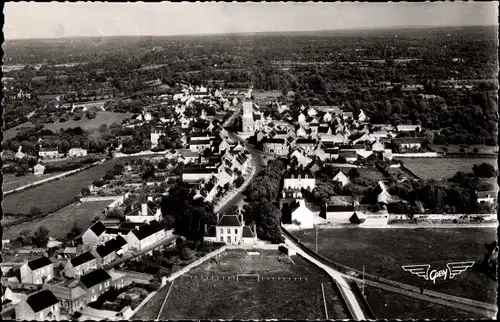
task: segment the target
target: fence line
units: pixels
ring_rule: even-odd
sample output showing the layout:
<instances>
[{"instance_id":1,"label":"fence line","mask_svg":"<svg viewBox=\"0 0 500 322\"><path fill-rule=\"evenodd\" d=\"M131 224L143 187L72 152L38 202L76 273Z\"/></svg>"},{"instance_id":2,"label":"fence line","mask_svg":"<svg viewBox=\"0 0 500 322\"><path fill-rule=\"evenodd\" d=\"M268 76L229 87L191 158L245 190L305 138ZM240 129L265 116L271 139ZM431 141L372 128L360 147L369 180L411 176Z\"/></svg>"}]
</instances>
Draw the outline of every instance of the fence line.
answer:
<instances>
[{"instance_id":1,"label":"fence line","mask_svg":"<svg viewBox=\"0 0 500 322\"><path fill-rule=\"evenodd\" d=\"M171 283L168 291L163 302L157 317L157 320L159 320L161 314L164 308L164 304L165 305L168 298L171 290L174 283L174 281L171 282L173 283Z\"/></svg>"},{"instance_id":2,"label":"fence line","mask_svg":"<svg viewBox=\"0 0 500 322\"><path fill-rule=\"evenodd\" d=\"M186 276L191 279L210 280L222 280L220 281L229 280L238 280L238 276L224 276L226 275L219 276L215 276L195 275ZM306 281L309 279L306 277L266 277L258 276L258 280L267 280L294 281ZM240 277L243 275L239 275Z\"/></svg>"}]
</instances>

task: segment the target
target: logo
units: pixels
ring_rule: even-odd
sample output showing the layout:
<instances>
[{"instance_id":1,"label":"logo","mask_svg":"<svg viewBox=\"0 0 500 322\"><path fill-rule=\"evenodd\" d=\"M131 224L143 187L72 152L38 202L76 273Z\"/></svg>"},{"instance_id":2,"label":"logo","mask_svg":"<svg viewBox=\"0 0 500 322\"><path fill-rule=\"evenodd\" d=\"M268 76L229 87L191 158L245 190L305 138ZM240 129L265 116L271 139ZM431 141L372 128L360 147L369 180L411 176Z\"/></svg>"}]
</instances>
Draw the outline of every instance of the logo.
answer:
<instances>
[{"instance_id":1,"label":"logo","mask_svg":"<svg viewBox=\"0 0 500 322\"><path fill-rule=\"evenodd\" d=\"M434 284L437 278L443 278L443 280L452 279L465 271L474 265L475 261L467 261L465 262L456 262L446 264L447 268L439 270L430 270L431 264L410 265L402 266L403 270L404 270L427 280L431 280Z\"/></svg>"}]
</instances>

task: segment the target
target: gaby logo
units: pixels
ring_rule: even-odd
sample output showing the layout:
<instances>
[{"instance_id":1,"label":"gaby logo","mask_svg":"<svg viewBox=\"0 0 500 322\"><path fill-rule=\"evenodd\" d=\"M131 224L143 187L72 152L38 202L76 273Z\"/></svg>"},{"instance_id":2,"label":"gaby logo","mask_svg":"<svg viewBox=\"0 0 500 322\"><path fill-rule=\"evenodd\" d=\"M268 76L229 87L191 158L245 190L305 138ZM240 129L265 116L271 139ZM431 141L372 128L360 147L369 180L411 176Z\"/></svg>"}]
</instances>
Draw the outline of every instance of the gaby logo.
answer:
<instances>
[{"instance_id":1,"label":"gaby logo","mask_svg":"<svg viewBox=\"0 0 500 322\"><path fill-rule=\"evenodd\" d=\"M443 280L452 279L467 270L467 268L473 267L474 261L468 261L464 262L458 262L448 263L446 269L438 270L430 270L431 264L410 265L402 266L403 270L407 271L413 274L423 278L426 280L431 280L434 284L437 278L443 278Z\"/></svg>"}]
</instances>

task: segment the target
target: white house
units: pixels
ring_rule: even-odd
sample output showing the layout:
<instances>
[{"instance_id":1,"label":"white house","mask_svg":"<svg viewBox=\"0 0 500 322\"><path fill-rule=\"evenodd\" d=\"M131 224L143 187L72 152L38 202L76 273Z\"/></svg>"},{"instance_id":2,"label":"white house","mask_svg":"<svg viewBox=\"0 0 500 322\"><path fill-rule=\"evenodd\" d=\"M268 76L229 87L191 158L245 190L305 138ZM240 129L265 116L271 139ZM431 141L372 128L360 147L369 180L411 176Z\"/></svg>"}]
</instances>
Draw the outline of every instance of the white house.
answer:
<instances>
[{"instance_id":1,"label":"white house","mask_svg":"<svg viewBox=\"0 0 500 322\"><path fill-rule=\"evenodd\" d=\"M339 170L336 175L332 178L333 181L337 181L338 182L343 186L347 185L349 183L349 179L346 175L342 170Z\"/></svg>"},{"instance_id":2,"label":"white house","mask_svg":"<svg viewBox=\"0 0 500 322\"><path fill-rule=\"evenodd\" d=\"M132 230L127 234L126 238L130 249L136 251L142 250L152 245L157 242L166 237L166 233L163 227L158 221L154 220L149 223L150 224L145 224L139 227Z\"/></svg>"},{"instance_id":3,"label":"white house","mask_svg":"<svg viewBox=\"0 0 500 322\"><path fill-rule=\"evenodd\" d=\"M55 159L59 158L59 152L57 148L40 148L38 154L41 159Z\"/></svg>"},{"instance_id":4,"label":"white house","mask_svg":"<svg viewBox=\"0 0 500 322\"><path fill-rule=\"evenodd\" d=\"M253 244L257 241L256 227L245 226L245 223L242 215L221 215L217 214L217 224L208 228L205 225L205 233L204 240L214 242L222 242L230 245Z\"/></svg>"},{"instance_id":5,"label":"white house","mask_svg":"<svg viewBox=\"0 0 500 322\"><path fill-rule=\"evenodd\" d=\"M44 174L45 168L45 166L40 163L39 163L33 167L33 171L34 175L40 175Z\"/></svg>"},{"instance_id":6,"label":"white house","mask_svg":"<svg viewBox=\"0 0 500 322\"><path fill-rule=\"evenodd\" d=\"M323 116L323 121L328 123L333 119L333 115L329 112L326 112Z\"/></svg>"},{"instance_id":7,"label":"white house","mask_svg":"<svg viewBox=\"0 0 500 322\"><path fill-rule=\"evenodd\" d=\"M378 140L374 143L373 143L372 147L372 151L380 152L385 150L385 145Z\"/></svg>"},{"instance_id":8,"label":"white house","mask_svg":"<svg viewBox=\"0 0 500 322\"><path fill-rule=\"evenodd\" d=\"M406 149L420 149L424 140L424 138L418 137L406 137L402 138L394 138L392 142L400 146L401 148Z\"/></svg>"},{"instance_id":9,"label":"white house","mask_svg":"<svg viewBox=\"0 0 500 322\"><path fill-rule=\"evenodd\" d=\"M300 223L299 227L302 229L309 229L314 227L314 217L313 212L305 205L305 201L304 199L300 199L296 201L299 202L294 206L292 206L291 212L291 216L292 224L296 221Z\"/></svg>"},{"instance_id":10,"label":"white house","mask_svg":"<svg viewBox=\"0 0 500 322\"><path fill-rule=\"evenodd\" d=\"M301 113L298 117L298 122L301 123L308 123L306 122L307 116L303 113Z\"/></svg>"},{"instance_id":11,"label":"white house","mask_svg":"<svg viewBox=\"0 0 500 322\"><path fill-rule=\"evenodd\" d=\"M307 112L308 116L312 116L310 117L317 115L317 111L313 108L311 108L313 107L309 108Z\"/></svg>"},{"instance_id":12,"label":"white house","mask_svg":"<svg viewBox=\"0 0 500 322\"><path fill-rule=\"evenodd\" d=\"M14 156L16 160L17 159L20 160L24 158L25 157L25 153L22 152L22 146L19 146L18 150L15 154Z\"/></svg>"},{"instance_id":13,"label":"white house","mask_svg":"<svg viewBox=\"0 0 500 322\"><path fill-rule=\"evenodd\" d=\"M494 191L479 191L481 192L476 192L477 198L477 202L481 204L487 203L488 204L494 204L496 199L497 193Z\"/></svg>"},{"instance_id":14,"label":"white house","mask_svg":"<svg viewBox=\"0 0 500 322\"><path fill-rule=\"evenodd\" d=\"M161 214L161 210L159 206L153 202L153 198L149 196L147 202L141 204L140 207L137 207L126 214L125 215L125 220L130 222L137 223L148 223L153 220L160 221Z\"/></svg>"},{"instance_id":15,"label":"white house","mask_svg":"<svg viewBox=\"0 0 500 322\"><path fill-rule=\"evenodd\" d=\"M304 189L313 190L315 187L316 180L312 172L308 169L289 169L286 173L284 177L284 184L283 189Z\"/></svg>"},{"instance_id":16,"label":"white house","mask_svg":"<svg viewBox=\"0 0 500 322\"><path fill-rule=\"evenodd\" d=\"M29 261L25 260L24 264L20 268L20 283L43 284L47 281L51 280L54 276L53 267L53 263L47 256L43 256L36 259Z\"/></svg>"},{"instance_id":17,"label":"white house","mask_svg":"<svg viewBox=\"0 0 500 322\"><path fill-rule=\"evenodd\" d=\"M82 148L71 148L68 152L68 156L71 157L82 157L87 156L87 150Z\"/></svg>"},{"instance_id":18,"label":"white house","mask_svg":"<svg viewBox=\"0 0 500 322\"><path fill-rule=\"evenodd\" d=\"M360 112L358 116L358 121L361 122L365 122L367 120L367 116L366 115L363 111L364 110L360 110Z\"/></svg>"},{"instance_id":19,"label":"white house","mask_svg":"<svg viewBox=\"0 0 500 322\"><path fill-rule=\"evenodd\" d=\"M104 225L101 221L98 221L95 223L86 230L81 237L83 244L88 245L97 245L101 244L104 240L106 227Z\"/></svg>"},{"instance_id":20,"label":"white house","mask_svg":"<svg viewBox=\"0 0 500 322\"><path fill-rule=\"evenodd\" d=\"M60 319L59 315L60 311L60 302L50 290L43 290L30 296L25 300L21 301L15 308L16 320L21 321L56 321Z\"/></svg>"},{"instance_id":21,"label":"white house","mask_svg":"<svg viewBox=\"0 0 500 322\"><path fill-rule=\"evenodd\" d=\"M295 157L297 159L298 165L302 165L300 166L305 167L308 165L312 162L312 159L304 155L299 149L295 149L290 155L290 159L291 159Z\"/></svg>"},{"instance_id":22,"label":"white house","mask_svg":"<svg viewBox=\"0 0 500 322\"><path fill-rule=\"evenodd\" d=\"M70 278L78 277L83 275L90 271L91 271L97 268L96 258L92 253L87 251L75 257L68 260L64 268L64 275Z\"/></svg>"},{"instance_id":23,"label":"white house","mask_svg":"<svg viewBox=\"0 0 500 322\"><path fill-rule=\"evenodd\" d=\"M420 126L418 125L397 125L396 128L398 132L407 132L416 131L420 129Z\"/></svg>"}]
</instances>

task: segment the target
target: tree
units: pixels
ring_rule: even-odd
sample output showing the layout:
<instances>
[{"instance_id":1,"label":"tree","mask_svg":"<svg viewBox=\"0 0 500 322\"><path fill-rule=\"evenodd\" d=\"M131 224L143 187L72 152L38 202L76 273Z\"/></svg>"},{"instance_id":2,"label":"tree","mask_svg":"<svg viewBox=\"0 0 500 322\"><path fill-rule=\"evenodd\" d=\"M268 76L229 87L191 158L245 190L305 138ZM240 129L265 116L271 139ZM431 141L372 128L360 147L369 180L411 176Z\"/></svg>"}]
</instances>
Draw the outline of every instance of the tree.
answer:
<instances>
[{"instance_id":1,"label":"tree","mask_svg":"<svg viewBox=\"0 0 500 322\"><path fill-rule=\"evenodd\" d=\"M115 207L111 209L107 212L107 218L114 218L122 220L125 218L123 209L122 209L118 207Z\"/></svg>"},{"instance_id":2,"label":"tree","mask_svg":"<svg viewBox=\"0 0 500 322\"><path fill-rule=\"evenodd\" d=\"M26 229L21 231L18 233L18 239L23 246L30 245L34 244L33 243L33 233L30 229Z\"/></svg>"},{"instance_id":3,"label":"tree","mask_svg":"<svg viewBox=\"0 0 500 322\"><path fill-rule=\"evenodd\" d=\"M32 217L36 217L42 214L42 210L41 212L40 208L34 206L30 208L30 216Z\"/></svg>"},{"instance_id":4,"label":"tree","mask_svg":"<svg viewBox=\"0 0 500 322\"><path fill-rule=\"evenodd\" d=\"M33 240L33 244L38 247L42 248L46 247L49 240L49 230L43 226L40 226L34 233Z\"/></svg>"},{"instance_id":5,"label":"tree","mask_svg":"<svg viewBox=\"0 0 500 322\"><path fill-rule=\"evenodd\" d=\"M348 175L351 180L355 180L353 179L360 177L360 173L359 172L356 168L352 168L352 169L348 171Z\"/></svg>"},{"instance_id":6,"label":"tree","mask_svg":"<svg viewBox=\"0 0 500 322\"><path fill-rule=\"evenodd\" d=\"M90 194L90 189L88 187L84 187L80 190L82 191L80 192L83 197L89 196Z\"/></svg>"},{"instance_id":7,"label":"tree","mask_svg":"<svg viewBox=\"0 0 500 322\"><path fill-rule=\"evenodd\" d=\"M480 164L475 164L472 169L475 176L480 177L487 177L485 178L495 177L497 173L494 167L491 165L487 163L484 162Z\"/></svg>"},{"instance_id":8,"label":"tree","mask_svg":"<svg viewBox=\"0 0 500 322\"><path fill-rule=\"evenodd\" d=\"M245 180L242 176L238 176L238 177L235 181L234 183L236 187L237 188L241 187L245 181Z\"/></svg>"},{"instance_id":9,"label":"tree","mask_svg":"<svg viewBox=\"0 0 500 322\"><path fill-rule=\"evenodd\" d=\"M96 118L97 114L94 110L90 110L86 111L86 116L88 119L92 119Z\"/></svg>"}]
</instances>

